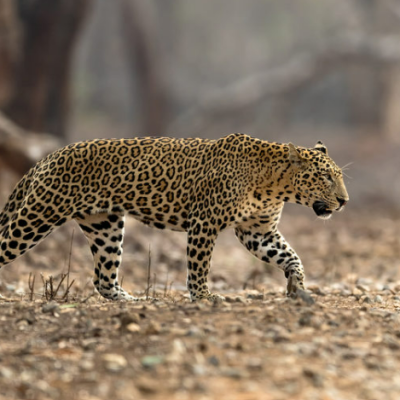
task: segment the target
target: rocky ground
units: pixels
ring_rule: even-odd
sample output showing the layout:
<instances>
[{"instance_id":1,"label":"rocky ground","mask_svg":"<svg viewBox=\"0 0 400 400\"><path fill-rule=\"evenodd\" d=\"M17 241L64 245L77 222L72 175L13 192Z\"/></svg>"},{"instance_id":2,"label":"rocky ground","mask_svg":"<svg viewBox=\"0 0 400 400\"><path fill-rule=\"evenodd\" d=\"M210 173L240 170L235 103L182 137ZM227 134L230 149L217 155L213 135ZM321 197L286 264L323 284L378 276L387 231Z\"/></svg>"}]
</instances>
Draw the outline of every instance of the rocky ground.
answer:
<instances>
[{"instance_id":1,"label":"rocky ground","mask_svg":"<svg viewBox=\"0 0 400 400\"><path fill-rule=\"evenodd\" d=\"M130 292L157 298L139 303L112 303L93 293L90 281L90 255L83 237L73 225L58 231L36 249L2 271L0 277L0 400L25 399L93 400L98 399L244 399L359 400L398 399L400 391L400 216L388 213L384 215L342 213L326 224L315 219L309 210L302 211L289 209L282 222L282 231L301 257L306 267L308 292L296 299L289 299L284 296L285 281L281 272L270 269L252 258L235 239L231 231L220 236L213 260L212 288L227 297L227 301L216 304L206 302L190 303L185 290L185 235L149 230L132 221L128 225L123 270L123 286ZM63 273L68 275L55 293ZM68 279L71 285L70 293L66 293Z\"/></svg>"}]
</instances>

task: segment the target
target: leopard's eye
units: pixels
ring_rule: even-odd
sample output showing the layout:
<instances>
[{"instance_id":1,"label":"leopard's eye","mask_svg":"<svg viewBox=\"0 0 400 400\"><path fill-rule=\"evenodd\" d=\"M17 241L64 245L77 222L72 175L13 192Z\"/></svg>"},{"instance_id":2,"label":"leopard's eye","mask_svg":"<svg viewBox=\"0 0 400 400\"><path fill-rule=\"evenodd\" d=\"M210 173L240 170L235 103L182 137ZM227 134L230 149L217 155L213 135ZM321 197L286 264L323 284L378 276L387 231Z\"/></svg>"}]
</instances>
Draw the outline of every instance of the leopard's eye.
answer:
<instances>
[{"instance_id":1,"label":"leopard's eye","mask_svg":"<svg viewBox=\"0 0 400 400\"><path fill-rule=\"evenodd\" d=\"M333 183L333 179L331 174L327 172L326 173L322 173L322 176L328 180L329 182Z\"/></svg>"}]
</instances>

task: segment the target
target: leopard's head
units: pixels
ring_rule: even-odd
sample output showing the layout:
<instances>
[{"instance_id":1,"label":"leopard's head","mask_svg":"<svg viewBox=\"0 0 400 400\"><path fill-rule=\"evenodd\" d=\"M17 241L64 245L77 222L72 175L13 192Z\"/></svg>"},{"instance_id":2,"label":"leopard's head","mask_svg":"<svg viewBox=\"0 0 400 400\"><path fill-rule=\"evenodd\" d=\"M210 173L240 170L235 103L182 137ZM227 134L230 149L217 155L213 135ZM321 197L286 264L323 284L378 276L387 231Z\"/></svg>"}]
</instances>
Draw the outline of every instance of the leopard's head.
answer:
<instances>
[{"instance_id":1,"label":"leopard's head","mask_svg":"<svg viewBox=\"0 0 400 400\"><path fill-rule=\"evenodd\" d=\"M319 218L326 219L330 218L333 212L342 210L349 200L349 197L344 183L342 171L328 155L327 147L321 142L317 142L316 146L312 149L297 147L289 142L289 158L293 172L291 177L294 190L296 203L312 207L314 211Z\"/></svg>"}]
</instances>

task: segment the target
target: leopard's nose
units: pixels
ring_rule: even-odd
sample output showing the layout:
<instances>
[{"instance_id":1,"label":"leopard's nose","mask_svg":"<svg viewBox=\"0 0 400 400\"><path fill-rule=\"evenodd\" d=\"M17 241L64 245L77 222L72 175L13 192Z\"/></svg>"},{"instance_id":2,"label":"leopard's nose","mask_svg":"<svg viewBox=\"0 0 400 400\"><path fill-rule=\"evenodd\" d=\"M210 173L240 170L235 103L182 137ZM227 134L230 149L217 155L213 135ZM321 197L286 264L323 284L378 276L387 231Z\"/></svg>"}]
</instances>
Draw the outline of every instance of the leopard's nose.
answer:
<instances>
[{"instance_id":1,"label":"leopard's nose","mask_svg":"<svg viewBox=\"0 0 400 400\"><path fill-rule=\"evenodd\" d=\"M337 201L339 202L340 206L341 207L345 206L347 203L347 201L341 198L337 197Z\"/></svg>"}]
</instances>

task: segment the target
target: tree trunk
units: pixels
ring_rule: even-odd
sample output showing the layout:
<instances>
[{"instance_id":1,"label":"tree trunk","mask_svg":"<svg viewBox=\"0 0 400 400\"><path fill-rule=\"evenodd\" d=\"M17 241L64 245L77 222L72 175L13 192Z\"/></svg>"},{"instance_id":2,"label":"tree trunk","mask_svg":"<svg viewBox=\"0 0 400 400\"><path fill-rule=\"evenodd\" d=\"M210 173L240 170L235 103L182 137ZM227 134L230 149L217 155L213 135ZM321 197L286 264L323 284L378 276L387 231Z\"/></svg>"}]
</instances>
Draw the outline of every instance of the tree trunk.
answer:
<instances>
[{"instance_id":1,"label":"tree trunk","mask_svg":"<svg viewBox=\"0 0 400 400\"><path fill-rule=\"evenodd\" d=\"M158 44L157 38L159 33L157 22L154 18L154 11L150 2L139 0L121 0L121 13L124 43L126 48L132 76L136 76L137 84L140 92L139 97L142 108L142 123L145 133L149 135L160 135L165 134L167 114L167 98L162 71L162 56Z\"/></svg>"},{"instance_id":2,"label":"tree trunk","mask_svg":"<svg viewBox=\"0 0 400 400\"><path fill-rule=\"evenodd\" d=\"M27 172L38 160L48 153L54 150L61 145L58 140L52 135L27 131L21 128L15 124L0 112L0 173L3 166L21 176Z\"/></svg>"},{"instance_id":3,"label":"tree trunk","mask_svg":"<svg viewBox=\"0 0 400 400\"><path fill-rule=\"evenodd\" d=\"M5 113L20 126L30 130L50 132L60 137L65 136L69 102L69 74L73 48L77 35L78 30L86 13L90 0L73 1L69 0L23 0L13 3L17 10L21 28L21 55L18 60L14 85L12 93L8 102L4 107Z\"/></svg>"},{"instance_id":4,"label":"tree trunk","mask_svg":"<svg viewBox=\"0 0 400 400\"><path fill-rule=\"evenodd\" d=\"M400 65L395 65L386 69L383 78L385 86L385 96L382 100L383 104L382 111L383 109L382 122L383 124L382 131L387 139L392 142L400 143L400 115L399 111L400 97Z\"/></svg>"},{"instance_id":5,"label":"tree trunk","mask_svg":"<svg viewBox=\"0 0 400 400\"><path fill-rule=\"evenodd\" d=\"M0 84L0 109L10 100L13 92L15 76L15 71L19 54L20 42L20 33L21 29L17 14L16 9L11 1L0 1Z\"/></svg>"}]
</instances>

